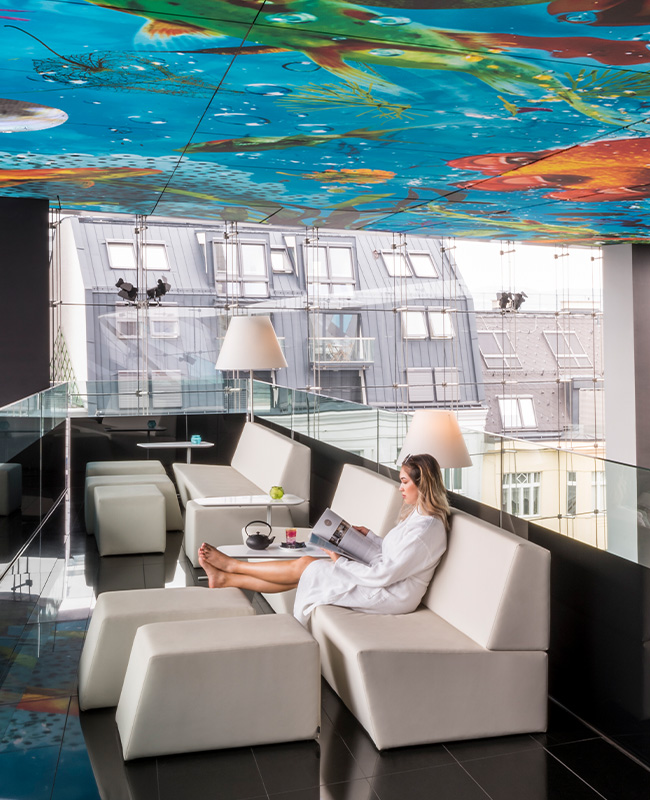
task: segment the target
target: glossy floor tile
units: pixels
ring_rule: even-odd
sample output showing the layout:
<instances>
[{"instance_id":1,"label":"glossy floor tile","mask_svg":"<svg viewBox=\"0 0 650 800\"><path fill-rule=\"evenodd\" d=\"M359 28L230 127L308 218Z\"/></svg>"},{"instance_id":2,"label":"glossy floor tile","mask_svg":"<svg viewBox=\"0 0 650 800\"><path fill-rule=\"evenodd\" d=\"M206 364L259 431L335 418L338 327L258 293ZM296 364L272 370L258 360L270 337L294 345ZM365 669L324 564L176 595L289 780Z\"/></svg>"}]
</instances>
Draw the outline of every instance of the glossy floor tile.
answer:
<instances>
[{"instance_id":1,"label":"glossy floor tile","mask_svg":"<svg viewBox=\"0 0 650 800\"><path fill-rule=\"evenodd\" d=\"M11 573L0 582L0 796L20 800L95 800L108 797L135 800L388 800L647 800L650 796L650 772L622 754L567 711L552 702L549 708L549 728L546 733L401 748L378 752L366 732L325 682L322 687L322 728L319 740L159 757L124 763L113 709L78 712L76 675L78 660L97 595L106 590L198 584L198 575L183 554L180 533L170 533L166 556L146 555L99 558L93 538L86 535L79 509L72 506L67 513L54 514L39 541L34 541ZM260 595L250 595L257 613L271 613Z\"/></svg>"}]
</instances>

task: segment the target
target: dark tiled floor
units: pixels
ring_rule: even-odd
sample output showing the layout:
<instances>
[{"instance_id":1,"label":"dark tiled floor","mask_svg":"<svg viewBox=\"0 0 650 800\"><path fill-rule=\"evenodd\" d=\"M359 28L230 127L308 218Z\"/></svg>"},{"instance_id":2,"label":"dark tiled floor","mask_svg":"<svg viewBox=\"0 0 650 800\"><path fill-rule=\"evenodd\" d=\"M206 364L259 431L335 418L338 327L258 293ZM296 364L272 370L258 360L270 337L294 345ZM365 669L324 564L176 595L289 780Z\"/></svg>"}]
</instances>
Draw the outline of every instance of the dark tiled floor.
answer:
<instances>
[{"instance_id":1,"label":"dark tiled floor","mask_svg":"<svg viewBox=\"0 0 650 800\"><path fill-rule=\"evenodd\" d=\"M40 541L34 542L13 572L0 583L0 796L14 799L85 800L110 797L149 800L211 799L224 800L471 800L633 800L650 798L650 773L610 745L559 706L550 703L548 733L406 748L379 753L356 720L324 682L321 740L147 759L123 763L112 709L79 714L76 695L77 662L97 592L119 589L193 584L197 575L182 554L180 534L170 534L166 556L141 556L100 559L74 508L67 521L63 506L52 517ZM253 598L259 613L268 611L262 598Z\"/></svg>"}]
</instances>

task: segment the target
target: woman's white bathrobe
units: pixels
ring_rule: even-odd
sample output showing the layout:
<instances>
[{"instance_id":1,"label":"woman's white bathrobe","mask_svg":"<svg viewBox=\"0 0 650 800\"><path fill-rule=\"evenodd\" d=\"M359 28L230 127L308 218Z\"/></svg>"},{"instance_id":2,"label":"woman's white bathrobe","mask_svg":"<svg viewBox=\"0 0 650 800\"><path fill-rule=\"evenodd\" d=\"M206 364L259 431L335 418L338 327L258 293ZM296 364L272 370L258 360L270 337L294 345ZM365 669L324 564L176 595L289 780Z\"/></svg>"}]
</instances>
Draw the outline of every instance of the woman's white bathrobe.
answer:
<instances>
[{"instance_id":1,"label":"woman's white bathrobe","mask_svg":"<svg viewBox=\"0 0 650 800\"><path fill-rule=\"evenodd\" d=\"M408 517L388 532L382 540L370 531L367 535L375 538L382 546L381 552L367 565L341 557L336 561L321 559L313 562L305 569L298 584L294 607L294 616L306 626L311 612L316 606L328 604L343 606L372 613L393 614L407 613L415 610L426 591L435 569L446 549L446 532L442 522L438 517L425 516L414 510Z\"/></svg>"}]
</instances>

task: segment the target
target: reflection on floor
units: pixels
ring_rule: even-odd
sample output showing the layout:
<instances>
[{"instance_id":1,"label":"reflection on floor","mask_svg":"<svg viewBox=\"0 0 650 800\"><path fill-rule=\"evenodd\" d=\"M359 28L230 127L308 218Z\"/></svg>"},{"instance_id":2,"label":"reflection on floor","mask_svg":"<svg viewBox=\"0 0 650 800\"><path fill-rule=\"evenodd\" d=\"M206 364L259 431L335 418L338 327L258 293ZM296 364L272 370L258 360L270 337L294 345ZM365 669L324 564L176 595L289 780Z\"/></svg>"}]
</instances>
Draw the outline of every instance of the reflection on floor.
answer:
<instances>
[{"instance_id":1,"label":"reflection on floor","mask_svg":"<svg viewBox=\"0 0 650 800\"><path fill-rule=\"evenodd\" d=\"M76 667L97 592L119 589L195 584L196 574L180 549L180 533L169 534L167 555L98 558L93 537L87 537L77 509L62 506L54 513L43 535L20 560L19 569L0 582L0 796L13 799L88 800L95 798L253 800L267 798L290 800L450 800L589 800L638 800L650 798L650 774L559 707L551 703L549 733L408 748L378 753L358 723L324 682L321 740L138 760L125 765L121 757L112 709L79 714L76 695ZM258 613L269 611L261 598L255 597Z\"/></svg>"}]
</instances>

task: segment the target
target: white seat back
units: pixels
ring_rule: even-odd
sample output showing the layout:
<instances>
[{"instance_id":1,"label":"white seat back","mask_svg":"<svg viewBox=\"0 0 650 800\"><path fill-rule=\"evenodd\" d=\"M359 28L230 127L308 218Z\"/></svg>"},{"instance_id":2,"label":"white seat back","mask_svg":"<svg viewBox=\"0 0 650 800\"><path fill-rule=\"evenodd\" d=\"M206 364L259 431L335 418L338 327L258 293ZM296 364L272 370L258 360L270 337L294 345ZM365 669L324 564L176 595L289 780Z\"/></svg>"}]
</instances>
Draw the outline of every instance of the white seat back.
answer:
<instances>
[{"instance_id":1,"label":"white seat back","mask_svg":"<svg viewBox=\"0 0 650 800\"><path fill-rule=\"evenodd\" d=\"M246 422L230 465L263 491L268 492L273 485L283 486L285 493L294 494L308 501L310 495L311 451L308 447L282 434L256 423Z\"/></svg>"},{"instance_id":2,"label":"white seat back","mask_svg":"<svg viewBox=\"0 0 650 800\"><path fill-rule=\"evenodd\" d=\"M453 510L447 550L423 599L424 604L483 647L492 650L544 650L548 648L550 611L550 553L545 549L470 515Z\"/></svg>"},{"instance_id":3,"label":"white seat back","mask_svg":"<svg viewBox=\"0 0 650 800\"><path fill-rule=\"evenodd\" d=\"M362 467L346 464L342 470L331 506L332 510L354 525L366 526L379 536L383 536L396 525L402 501L398 485L394 480Z\"/></svg>"}]
</instances>

